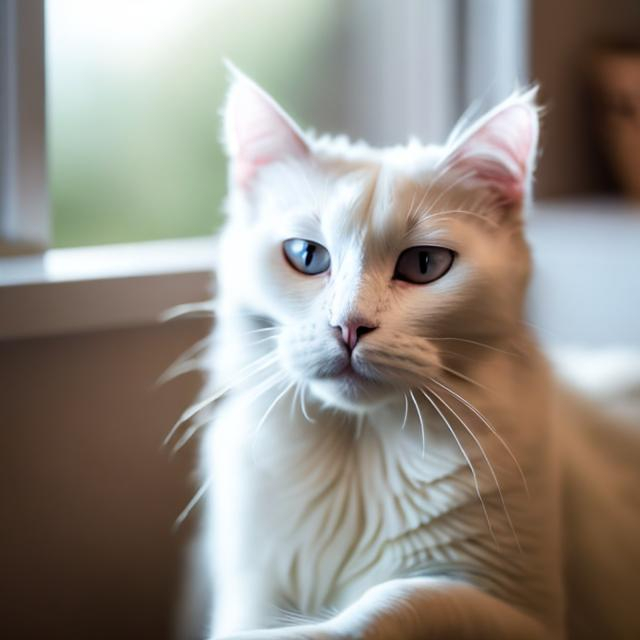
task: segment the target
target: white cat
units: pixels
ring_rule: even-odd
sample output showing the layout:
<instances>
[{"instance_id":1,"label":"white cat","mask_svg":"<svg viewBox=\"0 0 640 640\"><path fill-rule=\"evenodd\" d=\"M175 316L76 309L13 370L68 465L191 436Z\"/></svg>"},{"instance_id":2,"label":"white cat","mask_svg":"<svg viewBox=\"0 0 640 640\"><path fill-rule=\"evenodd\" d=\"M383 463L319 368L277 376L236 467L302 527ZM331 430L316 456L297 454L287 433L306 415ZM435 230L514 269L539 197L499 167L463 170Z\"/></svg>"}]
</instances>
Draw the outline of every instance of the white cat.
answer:
<instances>
[{"instance_id":1,"label":"white cat","mask_svg":"<svg viewBox=\"0 0 640 640\"><path fill-rule=\"evenodd\" d=\"M537 143L538 115L532 92L514 95L471 126L457 128L445 146L410 145L384 149L303 133L269 96L243 75L235 72L224 115L226 144L230 158L229 213L219 246L216 345L210 354L215 413L204 439L203 471L208 489L206 534L215 592L211 635L216 638L491 639L640 638L640 552L637 501L639 459L635 441L612 425L605 434L598 413L560 388L523 320L523 304L531 265L522 231Z\"/></svg>"}]
</instances>

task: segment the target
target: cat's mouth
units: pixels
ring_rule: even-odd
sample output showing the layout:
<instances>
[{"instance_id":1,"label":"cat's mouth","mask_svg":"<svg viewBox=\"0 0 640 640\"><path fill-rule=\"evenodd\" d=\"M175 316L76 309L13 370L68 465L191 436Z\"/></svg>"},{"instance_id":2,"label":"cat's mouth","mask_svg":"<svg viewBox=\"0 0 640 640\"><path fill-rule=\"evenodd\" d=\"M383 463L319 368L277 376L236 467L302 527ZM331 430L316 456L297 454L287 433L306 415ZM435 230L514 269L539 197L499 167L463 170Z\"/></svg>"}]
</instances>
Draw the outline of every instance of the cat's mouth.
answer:
<instances>
[{"instance_id":1,"label":"cat's mouth","mask_svg":"<svg viewBox=\"0 0 640 640\"><path fill-rule=\"evenodd\" d=\"M401 366L393 360L382 347L377 348L365 341L356 345L354 349L348 349L333 331L325 333L314 325L310 325L304 333L299 326L280 342L282 359L286 369L290 371L293 377L301 380L310 391L312 395L325 405L351 412L361 412L375 406L383 404L396 397L398 390L398 377L393 375L393 367L385 366L389 362Z\"/></svg>"},{"instance_id":2,"label":"cat's mouth","mask_svg":"<svg viewBox=\"0 0 640 640\"><path fill-rule=\"evenodd\" d=\"M355 385L380 384L378 380L373 379L369 374L363 364L353 353L347 356L341 369L336 372L331 376L328 376L329 379L350 383Z\"/></svg>"},{"instance_id":3,"label":"cat's mouth","mask_svg":"<svg viewBox=\"0 0 640 640\"><path fill-rule=\"evenodd\" d=\"M367 379L354 368L351 360L350 359L343 369L334 377L338 379L341 378L357 381L363 381Z\"/></svg>"},{"instance_id":4,"label":"cat's mouth","mask_svg":"<svg viewBox=\"0 0 640 640\"><path fill-rule=\"evenodd\" d=\"M364 408L379 404L387 400L391 390L390 386L379 380L372 378L358 368L357 364L351 358L341 370L330 376L313 381L310 386L312 390L322 401L344 410L351 411L360 411Z\"/></svg>"}]
</instances>

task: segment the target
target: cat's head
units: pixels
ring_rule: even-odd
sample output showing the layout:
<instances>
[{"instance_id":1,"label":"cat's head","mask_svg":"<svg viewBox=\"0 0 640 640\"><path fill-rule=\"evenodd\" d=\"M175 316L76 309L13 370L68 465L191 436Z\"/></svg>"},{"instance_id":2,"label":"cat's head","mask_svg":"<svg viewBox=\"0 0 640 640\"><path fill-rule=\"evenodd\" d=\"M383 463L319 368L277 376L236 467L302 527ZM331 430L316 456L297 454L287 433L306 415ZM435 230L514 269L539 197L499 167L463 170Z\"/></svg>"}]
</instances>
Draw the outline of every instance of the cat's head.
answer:
<instances>
[{"instance_id":1,"label":"cat's head","mask_svg":"<svg viewBox=\"0 0 640 640\"><path fill-rule=\"evenodd\" d=\"M276 103L249 79L236 71L224 111L225 142L229 157L229 218L223 237L220 275L223 292L240 308L264 317L281 329L277 344L280 364L293 381L307 386L314 395L331 406L358 411L418 388L454 369L462 374L485 353L482 348L460 356L473 342L489 346L505 341L521 327L523 300L531 263L522 233L523 209L529 197L538 133L538 117L532 92L516 94L470 126L458 127L444 146L424 146L416 142L400 147L376 149L341 138L317 137L303 133Z\"/></svg>"}]
</instances>

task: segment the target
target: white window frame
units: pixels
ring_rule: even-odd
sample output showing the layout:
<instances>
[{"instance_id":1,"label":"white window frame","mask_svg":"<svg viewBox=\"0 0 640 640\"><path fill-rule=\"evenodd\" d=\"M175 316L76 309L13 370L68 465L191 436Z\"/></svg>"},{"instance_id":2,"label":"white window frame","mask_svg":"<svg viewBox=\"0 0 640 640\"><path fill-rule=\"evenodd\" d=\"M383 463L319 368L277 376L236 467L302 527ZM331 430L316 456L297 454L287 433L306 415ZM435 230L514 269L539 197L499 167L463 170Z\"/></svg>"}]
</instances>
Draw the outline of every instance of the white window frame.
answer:
<instances>
[{"instance_id":1,"label":"white window frame","mask_svg":"<svg viewBox=\"0 0 640 640\"><path fill-rule=\"evenodd\" d=\"M0 339L157 323L160 313L171 306L210 298L215 250L211 238L191 239L74 249L50 249L51 226L46 167L46 127L45 0L0 0L0 283ZM479 94L491 103L503 97L515 74L526 83L526 59L521 44L526 39L526 0L352 0L343 11L358 13L350 23L361 49L345 61L349 82L349 120L360 123L362 134L375 143L402 142L409 131L426 141L440 141L464 108ZM477 25L484 25L484 38L475 38ZM450 76L458 74L458 83L451 83Z\"/></svg>"},{"instance_id":2,"label":"white window frame","mask_svg":"<svg viewBox=\"0 0 640 640\"><path fill-rule=\"evenodd\" d=\"M349 122L365 139L376 144L394 144L404 141L409 134L429 143L442 143L463 112L473 104L481 113L529 82L529 0L353 0L349 4L353 26L349 36L360 45L352 58L345 61L349 68L350 113L346 114Z\"/></svg>"},{"instance_id":3,"label":"white window frame","mask_svg":"<svg viewBox=\"0 0 640 640\"><path fill-rule=\"evenodd\" d=\"M45 73L44 1L0 0L0 104L0 187L0 238L5 248L10 247L15 251L42 250L49 245L51 236L46 171L45 114L46 110Z\"/></svg>"},{"instance_id":4,"label":"white window frame","mask_svg":"<svg viewBox=\"0 0 640 640\"><path fill-rule=\"evenodd\" d=\"M349 4L352 27L348 36L359 44L352 58L345 61L349 68L349 102L348 125L373 144L386 145L404 142L410 134L426 142L442 142L460 112L460 98L457 85L449 80L459 74L460 62L458 18L462 0L354 0Z\"/></svg>"},{"instance_id":5,"label":"white window frame","mask_svg":"<svg viewBox=\"0 0 640 640\"><path fill-rule=\"evenodd\" d=\"M515 89L524 87L531 81L529 65L530 37L530 0L464 0L462 9L464 52L463 100L468 105L476 101L484 108L493 106L511 94Z\"/></svg>"}]
</instances>

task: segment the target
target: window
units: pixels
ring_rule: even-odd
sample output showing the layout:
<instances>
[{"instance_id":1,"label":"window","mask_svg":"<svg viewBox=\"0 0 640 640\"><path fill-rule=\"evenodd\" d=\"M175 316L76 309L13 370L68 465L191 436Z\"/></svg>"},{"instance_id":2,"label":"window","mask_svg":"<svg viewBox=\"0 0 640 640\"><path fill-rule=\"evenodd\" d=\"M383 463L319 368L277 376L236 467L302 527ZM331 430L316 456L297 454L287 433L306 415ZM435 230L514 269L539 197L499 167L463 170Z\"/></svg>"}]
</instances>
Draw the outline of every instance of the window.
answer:
<instances>
[{"instance_id":1,"label":"window","mask_svg":"<svg viewBox=\"0 0 640 640\"><path fill-rule=\"evenodd\" d=\"M95 0L58 0L38 1L0 0L3 60L0 70L0 131L3 140L0 236L14 247L62 247L193 236L211 233L220 222L226 170L218 141L219 121L217 112L224 95L226 79L221 59L227 56L272 92L303 126L311 124L320 130L341 131L381 144L402 141L412 132L427 140L440 140L470 100L481 95L492 103L513 87L516 78L524 80L526 0L402 0L392 3L382 0L317 0L308 3L295 0ZM49 191L45 190L45 121L44 78L46 70L46 141Z\"/></svg>"},{"instance_id":2,"label":"window","mask_svg":"<svg viewBox=\"0 0 640 640\"><path fill-rule=\"evenodd\" d=\"M194 0L179 3L174 0L50 0L47 4L47 49L49 170L53 221L53 244L60 247L146 240L210 234L220 222L226 179L224 158L220 147L218 110L223 100L226 82L222 59L228 57L267 86L295 111L305 111L304 98L313 93L314 78L325 75L339 1L301 2L297 0L276 0L245 2Z\"/></svg>"}]
</instances>

